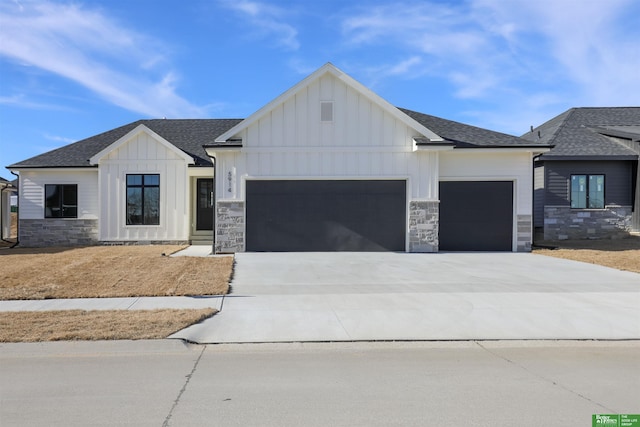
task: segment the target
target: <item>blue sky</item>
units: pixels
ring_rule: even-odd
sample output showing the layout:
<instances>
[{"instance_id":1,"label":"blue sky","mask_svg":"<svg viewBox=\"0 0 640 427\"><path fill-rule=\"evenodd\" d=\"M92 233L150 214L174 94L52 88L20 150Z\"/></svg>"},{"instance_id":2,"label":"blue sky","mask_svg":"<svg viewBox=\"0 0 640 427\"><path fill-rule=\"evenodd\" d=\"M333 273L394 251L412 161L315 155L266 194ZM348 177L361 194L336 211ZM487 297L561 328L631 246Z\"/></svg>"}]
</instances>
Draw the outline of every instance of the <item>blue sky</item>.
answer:
<instances>
[{"instance_id":1,"label":"blue sky","mask_svg":"<svg viewBox=\"0 0 640 427\"><path fill-rule=\"evenodd\" d=\"M1 167L142 118L245 118L327 62L331 62L394 105L506 133L521 134L569 108L579 106L640 106L640 2L633 0L560 0L380 1L125 0L91 1L0 0L0 163ZM0 168L0 176L14 178L6 169Z\"/></svg>"}]
</instances>

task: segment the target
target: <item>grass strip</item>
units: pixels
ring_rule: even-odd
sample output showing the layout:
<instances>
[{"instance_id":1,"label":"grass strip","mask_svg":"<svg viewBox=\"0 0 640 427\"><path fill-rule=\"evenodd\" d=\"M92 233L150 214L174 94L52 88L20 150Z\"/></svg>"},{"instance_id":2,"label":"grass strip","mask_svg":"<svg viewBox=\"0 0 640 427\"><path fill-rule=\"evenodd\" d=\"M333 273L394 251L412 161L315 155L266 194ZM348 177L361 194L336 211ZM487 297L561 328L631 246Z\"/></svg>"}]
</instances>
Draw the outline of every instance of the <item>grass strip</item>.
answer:
<instances>
[{"instance_id":1,"label":"grass strip","mask_svg":"<svg viewBox=\"0 0 640 427\"><path fill-rule=\"evenodd\" d=\"M180 330L213 316L218 310L208 308L203 309L168 309L146 310L110 310L100 311L70 310L31 312L0 312L0 342L32 342L82 340L124 340L163 339Z\"/></svg>"}]
</instances>

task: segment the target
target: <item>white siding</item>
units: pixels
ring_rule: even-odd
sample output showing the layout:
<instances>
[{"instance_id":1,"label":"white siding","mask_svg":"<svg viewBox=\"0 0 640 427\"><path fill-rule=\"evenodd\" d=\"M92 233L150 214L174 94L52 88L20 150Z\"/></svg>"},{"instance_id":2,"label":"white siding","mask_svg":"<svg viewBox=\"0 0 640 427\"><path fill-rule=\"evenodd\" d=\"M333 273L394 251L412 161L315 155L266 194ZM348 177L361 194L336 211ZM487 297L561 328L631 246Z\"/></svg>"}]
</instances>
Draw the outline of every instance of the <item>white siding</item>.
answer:
<instances>
[{"instance_id":1,"label":"white siding","mask_svg":"<svg viewBox=\"0 0 640 427\"><path fill-rule=\"evenodd\" d=\"M482 148L471 151L453 151L441 153L439 166L440 172L440 180L482 180L486 181L497 180L509 180L514 181L516 208L515 214L526 215L532 215L532 154L525 152L482 152Z\"/></svg>"},{"instance_id":2,"label":"white siding","mask_svg":"<svg viewBox=\"0 0 640 427\"><path fill-rule=\"evenodd\" d=\"M101 205L100 239L107 241L188 240L189 236L189 208L188 166L182 158L146 133L141 132L99 161ZM126 225L125 207L126 203L126 174L160 174L160 225L136 226Z\"/></svg>"},{"instance_id":3,"label":"white siding","mask_svg":"<svg viewBox=\"0 0 640 427\"><path fill-rule=\"evenodd\" d=\"M46 184L78 184L78 219L97 219L99 211L98 206L98 170L86 170L60 169L58 170L20 170L20 199L19 203L21 219L44 219L44 190Z\"/></svg>"},{"instance_id":4,"label":"white siding","mask_svg":"<svg viewBox=\"0 0 640 427\"><path fill-rule=\"evenodd\" d=\"M437 191L437 153L413 153L413 136L419 136L417 132L391 115L375 102L330 74L326 74L306 87L283 103L275 107L247 128L243 134L244 146L240 153L220 153L218 157L217 192L219 200L244 199L244 179L407 179L409 183L410 199L436 200ZM334 113L332 122L321 122L320 103L327 100L333 103Z\"/></svg>"}]
</instances>

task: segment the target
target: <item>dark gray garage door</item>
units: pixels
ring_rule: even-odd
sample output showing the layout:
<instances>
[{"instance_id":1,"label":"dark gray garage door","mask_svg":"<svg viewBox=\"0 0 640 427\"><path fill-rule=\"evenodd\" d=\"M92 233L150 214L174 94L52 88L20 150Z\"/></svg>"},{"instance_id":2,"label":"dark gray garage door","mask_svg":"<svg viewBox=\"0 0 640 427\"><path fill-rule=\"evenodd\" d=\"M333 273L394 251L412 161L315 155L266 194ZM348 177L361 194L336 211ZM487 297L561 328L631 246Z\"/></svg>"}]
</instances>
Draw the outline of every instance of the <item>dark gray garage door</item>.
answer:
<instances>
[{"instance_id":1,"label":"dark gray garage door","mask_svg":"<svg viewBox=\"0 0 640 427\"><path fill-rule=\"evenodd\" d=\"M483 181L481 182L440 182L439 234L439 249L443 251L512 251L513 210L513 183L506 181Z\"/></svg>"},{"instance_id":2,"label":"dark gray garage door","mask_svg":"<svg viewBox=\"0 0 640 427\"><path fill-rule=\"evenodd\" d=\"M406 182L402 180L376 181L344 180L334 181L246 181L246 247L248 251L405 251Z\"/></svg>"}]
</instances>

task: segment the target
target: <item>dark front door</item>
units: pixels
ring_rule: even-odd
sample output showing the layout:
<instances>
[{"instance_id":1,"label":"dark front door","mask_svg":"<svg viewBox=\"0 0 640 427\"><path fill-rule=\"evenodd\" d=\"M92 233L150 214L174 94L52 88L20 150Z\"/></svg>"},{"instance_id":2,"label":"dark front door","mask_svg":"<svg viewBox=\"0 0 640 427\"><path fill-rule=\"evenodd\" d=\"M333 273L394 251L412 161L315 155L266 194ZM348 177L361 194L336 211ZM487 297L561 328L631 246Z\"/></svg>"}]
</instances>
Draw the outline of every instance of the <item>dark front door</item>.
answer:
<instances>
[{"instance_id":1,"label":"dark front door","mask_svg":"<svg viewBox=\"0 0 640 427\"><path fill-rule=\"evenodd\" d=\"M207 179L199 178L197 181L197 196L196 219L196 230L213 230L213 179Z\"/></svg>"},{"instance_id":2,"label":"dark front door","mask_svg":"<svg viewBox=\"0 0 640 427\"><path fill-rule=\"evenodd\" d=\"M467 181L465 182L440 182L439 233L439 251L512 251L513 223L513 181Z\"/></svg>"},{"instance_id":3,"label":"dark front door","mask_svg":"<svg viewBox=\"0 0 640 427\"><path fill-rule=\"evenodd\" d=\"M246 181L246 247L248 251L405 251L406 197L406 180L372 180Z\"/></svg>"}]
</instances>

